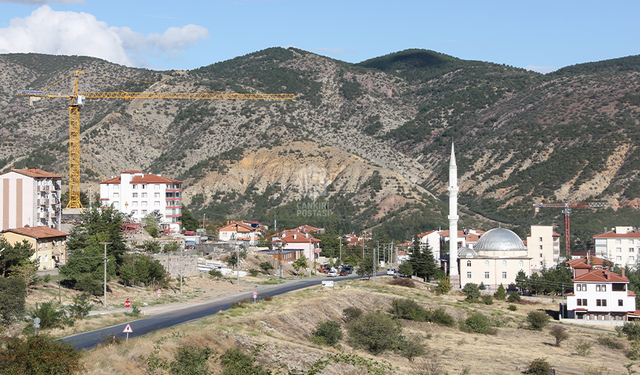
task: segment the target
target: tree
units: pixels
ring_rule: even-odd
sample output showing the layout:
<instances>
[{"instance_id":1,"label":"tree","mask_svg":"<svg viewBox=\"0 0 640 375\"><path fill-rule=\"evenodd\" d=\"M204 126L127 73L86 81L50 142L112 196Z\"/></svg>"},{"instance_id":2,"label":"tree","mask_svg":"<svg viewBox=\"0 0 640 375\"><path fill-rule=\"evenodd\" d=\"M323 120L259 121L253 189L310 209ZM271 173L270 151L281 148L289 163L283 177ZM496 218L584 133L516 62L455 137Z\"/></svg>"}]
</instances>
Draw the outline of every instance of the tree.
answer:
<instances>
[{"instance_id":1,"label":"tree","mask_svg":"<svg viewBox=\"0 0 640 375\"><path fill-rule=\"evenodd\" d=\"M448 276L443 277L445 278L440 279L437 286L435 290L438 295L448 294L451 290L453 287L450 281L450 277Z\"/></svg>"},{"instance_id":2,"label":"tree","mask_svg":"<svg viewBox=\"0 0 640 375\"><path fill-rule=\"evenodd\" d=\"M159 224L161 223L163 216L159 210L155 210L150 213L146 215L142 219L142 221L145 225L145 230L154 238L158 238L160 235L160 228Z\"/></svg>"},{"instance_id":3,"label":"tree","mask_svg":"<svg viewBox=\"0 0 640 375\"><path fill-rule=\"evenodd\" d=\"M3 293L0 293L0 319L3 324L7 324L24 315L25 311L25 307L26 291L23 284L20 280L11 278L0 278L0 289Z\"/></svg>"},{"instance_id":4,"label":"tree","mask_svg":"<svg viewBox=\"0 0 640 375\"><path fill-rule=\"evenodd\" d=\"M269 262L265 262L267 261L260 263L260 267L265 273L269 273L269 271L274 269L274 266Z\"/></svg>"},{"instance_id":5,"label":"tree","mask_svg":"<svg viewBox=\"0 0 640 375\"><path fill-rule=\"evenodd\" d=\"M413 272L416 276L421 277L427 280L436 275L438 269L431 248L428 243L424 249L421 247L420 240L416 237L413 238L413 248L412 253L408 262L412 266Z\"/></svg>"},{"instance_id":6,"label":"tree","mask_svg":"<svg viewBox=\"0 0 640 375\"><path fill-rule=\"evenodd\" d=\"M298 272L303 268L307 268L308 266L307 258L303 255L299 258L294 260L294 262L292 262L292 265L296 271L297 272Z\"/></svg>"},{"instance_id":7,"label":"tree","mask_svg":"<svg viewBox=\"0 0 640 375\"><path fill-rule=\"evenodd\" d=\"M62 327L63 322L66 318L66 314L63 308L57 308L58 305L54 302L44 302L40 304L36 303L35 309L30 312L30 316L32 320L36 318L40 318L40 325L42 329L47 329L51 328Z\"/></svg>"},{"instance_id":8,"label":"tree","mask_svg":"<svg viewBox=\"0 0 640 375\"><path fill-rule=\"evenodd\" d=\"M74 251L68 259L67 263L60 268L60 272L74 288L90 293L96 296L102 296L104 291L103 289L104 267L104 246L98 243L94 243L85 248L80 248ZM107 272L107 280L116 276L116 259L114 255L108 255ZM108 248L112 245L107 245Z\"/></svg>"},{"instance_id":9,"label":"tree","mask_svg":"<svg viewBox=\"0 0 640 375\"><path fill-rule=\"evenodd\" d=\"M12 267L12 271L10 277L19 280L27 293L28 293L28 286L35 282L37 276L38 262L27 259L22 259L19 264Z\"/></svg>"},{"instance_id":10,"label":"tree","mask_svg":"<svg viewBox=\"0 0 640 375\"><path fill-rule=\"evenodd\" d=\"M199 222L187 208L183 207L182 210L182 217L181 217L183 229L186 231L194 231L199 228L200 223Z\"/></svg>"},{"instance_id":11,"label":"tree","mask_svg":"<svg viewBox=\"0 0 640 375\"><path fill-rule=\"evenodd\" d=\"M178 251L181 247L180 243L176 242L170 242L164 245L162 250L167 253L173 253Z\"/></svg>"},{"instance_id":12,"label":"tree","mask_svg":"<svg viewBox=\"0 0 640 375\"><path fill-rule=\"evenodd\" d=\"M10 244L3 235L0 235L0 249L5 249L0 254L0 262L2 269L2 277L6 277L10 275L14 267L18 266L24 260L28 260L33 255L35 251L32 246L26 239L21 242L18 242L13 245Z\"/></svg>"},{"instance_id":13,"label":"tree","mask_svg":"<svg viewBox=\"0 0 640 375\"><path fill-rule=\"evenodd\" d=\"M479 302L481 294L477 284L473 283L466 283L462 290L466 297L465 300L468 302Z\"/></svg>"},{"instance_id":14,"label":"tree","mask_svg":"<svg viewBox=\"0 0 640 375\"><path fill-rule=\"evenodd\" d=\"M569 333L568 333L566 328L563 327L558 325L554 325L550 330L550 335L554 337L556 340L556 346L559 347L561 342L567 340L569 337Z\"/></svg>"},{"instance_id":15,"label":"tree","mask_svg":"<svg viewBox=\"0 0 640 375\"><path fill-rule=\"evenodd\" d=\"M333 321L327 321L318 323L316 330L313 331L312 334L314 338L314 342L320 345L324 345L335 346L343 337L340 323Z\"/></svg>"},{"instance_id":16,"label":"tree","mask_svg":"<svg viewBox=\"0 0 640 375\"><path fill-rule=\"evenodd\" d=\"M554 374L550 364L546 360L542 358L537 358L532 361L526 371L527 374L544 375L549 375Z\"/></svg>"},{"instance_id":17,"label":"tree","mask_svg":"<svg viewBox=\"0 0 640 375\"><path fill-rule=\"evenodd\" d=\"M107 255L113 257L118 267L122 264L122 258L127 249L124 236L122 230L122 226L125 220L125 215L121 212L112 207L102 209L98 207L89 207L84 210L81 218L81 222L77 224L72 228L67 245L68 252L71 254L69 258L73 257L78 252L96 246L104 248L100 243L111 242L107 247Z\"/></svg>"},{"instance_id":18,"label":"tree","mask_svg":"<svg viewBox=\"0 0 640 375\"><path fill-rule=\"evenodd\" d=\"M399 267L399 271L401 275L409 276L413 275L413 269L412 265L408 262L404 262L406 263L402 263Z\"/></svg>"},{"instance_id":19,"label":"tree","mask_svg":"<svg viewBox=\"0 0 640 375\"><path fill-rule=\"evenodd\" d=\"M374 260L372 255L368 254L357 264L355 271L358 275L371 277L377 269L376 265L374 264Z\"/></svg>"},{"instance_id":20,"label":"tree","mask_svg":"<svg viewBox=\"0 0 640 375\"><path fill-rule=\"evenodd\" d=\"M82 320L88 315L91 310L93 306L90 302L90 294L86 293L81 294L77 295L72 298L73 304L67 307L69 312L70 316L78 320Z\"/></svg>"},{"instance_id":21,"label":"tree","mask_svg":"<svg viewBox=\"0 0 640 375\"><path fill-rule=\"evenodd\" d=\"M529 287L529 282L528 278L526 274L523 270L520 270L517 274L515 281L515 286L522 292L526 291Z\"/></svg>"},{"instance_id":22,"label":"tree","mask_svg":"<svg viewBox=\"0 0 640 375\"><path fill-rule=\"evenodd\" d=\"M494 298L495 298L498 300L505 300L506 298L506 291L502 283L501 283L497 290L494 294Z\"/></svg>"}]
</instances>

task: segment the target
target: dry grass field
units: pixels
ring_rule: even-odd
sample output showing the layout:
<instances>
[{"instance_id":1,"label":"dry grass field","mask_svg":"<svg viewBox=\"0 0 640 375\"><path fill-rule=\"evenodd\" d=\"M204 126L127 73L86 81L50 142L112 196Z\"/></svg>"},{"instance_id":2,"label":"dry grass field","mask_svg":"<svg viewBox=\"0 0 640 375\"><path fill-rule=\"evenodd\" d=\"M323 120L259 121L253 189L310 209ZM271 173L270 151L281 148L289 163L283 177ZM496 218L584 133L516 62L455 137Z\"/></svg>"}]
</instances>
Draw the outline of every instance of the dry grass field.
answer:
<instances>
[{"instance_id":1,"label":"dry grass field","mask_svg":"<svg viewBox=\"0 0 640 375\"><path fill-rule=\"evenodd\" d=\"M236 346L254 354L259 362L277 373L286 374L285 369L303 369L328 355L343 352L391 365L393 369L389 374L520 374L535 358L545 358L556 370L556 374L628 374L623 365L631 362L625 355L627 349L613 349L599 343L599 338L608 337L618 341L628 348L627 339L617 338L613 330L587 328L567 325L570 337L557 348L548 328L538 331L526 329L525 318L528 312L535 310L556 310L557 304L553 302L517 305L517 311L509 311L507 302L496 302L492 305L470 304L463 301L463 296L456 293L444 296L436 296L424 286L414 289L385 284L385 279L381 277L376 285L366 281L355 281L342 283L334 289L313 288L278 297L242 308L233 309L202 320L124 342L110 343L85 353L83 360L87 374L152 374L144 360L151 355L171 361L182 346L210 347L220 356L227 348ZM430 323L404 322L404 334L420 335L429 354L411 361L391 351L375 357L364 350L353 350L344 339L337 348L318 347L308 340L318 322L330 320L343 322L343 309L356 306L366 312L388 311L394 298L412 298L425 307L442 307L458 321L463 320L472 312L480 312L490 317L498 326L496 335L472 334L460 331L458 327L445 327ZM340 363L327 367L321 374L366 374L366 372L351 365ZM221 373L221 369L214 358L209 361L213 374ZM589 353L579 353L576 347L581 344L591 345Z\"/></svg>"}]
</instances>

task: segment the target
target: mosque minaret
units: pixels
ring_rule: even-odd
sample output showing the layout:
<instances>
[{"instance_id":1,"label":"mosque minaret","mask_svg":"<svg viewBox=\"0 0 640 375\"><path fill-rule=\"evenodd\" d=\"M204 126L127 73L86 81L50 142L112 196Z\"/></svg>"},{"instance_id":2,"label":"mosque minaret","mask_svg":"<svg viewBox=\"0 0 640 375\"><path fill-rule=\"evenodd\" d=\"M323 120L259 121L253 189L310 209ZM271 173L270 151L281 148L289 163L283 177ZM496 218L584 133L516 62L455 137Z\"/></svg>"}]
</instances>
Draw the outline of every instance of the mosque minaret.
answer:
<instances>
[{"instance_id":1,"label":"mosque minaret","mask_svg":"<svg viewBox=\"0 0 640 375\"><path fill-rule=\"evenodd\" d=\"M457 168L453 142L452 144L449 171L449 185L448 189L449 193L449 239L449 274L451 284L456 288L460 286L460 281L457 258L458 250L458 221L459 219L457 207L458 186L457 179Z\"/></svg>"}]
</instances>

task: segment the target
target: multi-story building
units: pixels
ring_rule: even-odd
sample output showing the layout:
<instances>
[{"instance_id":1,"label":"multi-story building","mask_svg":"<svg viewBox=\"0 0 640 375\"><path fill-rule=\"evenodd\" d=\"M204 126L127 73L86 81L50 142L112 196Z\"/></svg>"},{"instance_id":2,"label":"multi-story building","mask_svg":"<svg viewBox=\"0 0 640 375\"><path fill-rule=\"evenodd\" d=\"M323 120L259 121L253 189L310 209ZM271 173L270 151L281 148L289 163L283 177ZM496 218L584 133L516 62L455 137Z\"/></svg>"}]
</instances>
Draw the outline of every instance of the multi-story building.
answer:
<instances>
[{"instance_id":1,"label":"multi-story building","mask_svg":"<svg viewBox=\"0 0 640 375\"><path fill-rule=\"evenodd\" d=\"M122 172L120 176L101 182L100 191L101 207L107 207L111 206L129 216L133 222L141 222L144 217L154 211L158 211L161 215L160 225L165 232L177 233L181 231L182 189L181 181L174 180L160 175L146 174L140 171L131 170Z\"/></svg>"},{"instance_id":2,"label":"multi-story building","mask_svg":"<svg viewBox=\"0 0 640 375\"><path fill-rule=\"evenodd\" d=\"M529 257L532 258L532 265L533 269L549 268L557 265L559 261L560 243L560 234L554 232L552 226L538 225L532 225L530 234L527 235L526 242Z\"/></svg>"},{"instance_id":3,"label":"multi-story building","mask_svg":"<svg viewBox=\"0 0 640 375\"><path fill-rule=\"evenodd\" d=\"M574 292L567 295L567 314L569 318L596 321L617 321L621 324L628 319L628 314L636 311L636 294L628 289L629 280L625 275L625 268L622 268L622 276L614 273L607 269L590 270L572 279L574 286Z\"/></svg>"},{"instance_id":4,"label":"multi-story building","mask_svg":"<svg viewBox=\"0 0 640 375\"><path fill-rule=\"evenodd\" d=\"M61 176L33 168L27 169L13 169L0 175L0 230L23 227L27 225L32 227L44 226L60 230L61 218Z\"/></svg>"},{"instance_id":5,"label":"multi-story building","mask_svg":"<svg viewBox=\"0 0 640 375\"><path fill-rule=\"evenodd\" d=\"M228 221L226 225L218 230L218 237L220 241L235 242L241 242L249 246L253 246L257 245L262 234L262 230L266 230L266 227L260 223L248 221Z\"/></svg>"},{"instance_id":6,"label":"multi-story building","mask_svg":"<svg viewBox=\"0 0 640 375\"><path fill-rule=\"evenodd\" d=\"M7 229L2 231L2 236L11 244L21 243L24 239L31 245L35 251L30 260L38 260L40 270L52 269L58 264L62 265L66 263L66 241L68 234L55 229L44 226L38 226L34 227L27 226L19 228Z\"/></svg>"},{"instance_id":7,"label":"multi-story building","mask_svg":"<svg viewBox=\"0 0 640 375\"><path fill-rule=\"evenodd\" d=\"M594 240L595 255L610 261L619 266L635 265L638 259L638 254L640 251L640 233L634 227L626 226L619 226L610 231L592 236Z\"/></svg>"}]
</instances>

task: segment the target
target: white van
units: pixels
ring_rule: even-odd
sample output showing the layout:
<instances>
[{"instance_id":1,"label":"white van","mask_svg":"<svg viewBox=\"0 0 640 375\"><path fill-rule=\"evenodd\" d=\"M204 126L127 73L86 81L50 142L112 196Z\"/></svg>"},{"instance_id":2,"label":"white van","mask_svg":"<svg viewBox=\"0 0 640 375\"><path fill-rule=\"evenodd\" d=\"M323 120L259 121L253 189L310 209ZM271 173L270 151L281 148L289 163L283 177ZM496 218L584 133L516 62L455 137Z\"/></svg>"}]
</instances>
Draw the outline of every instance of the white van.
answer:
<instances>
[{"instance_id":1,"label":"white van","mask_svg":"<svg viewBox=\"0 0 640 375\"><path fill-rule=\"evenodd\" d=\"M393 276L396 273L394 269L390 268L388 269L387 270L387 275Z\"/></svg>"}]
</instances>

